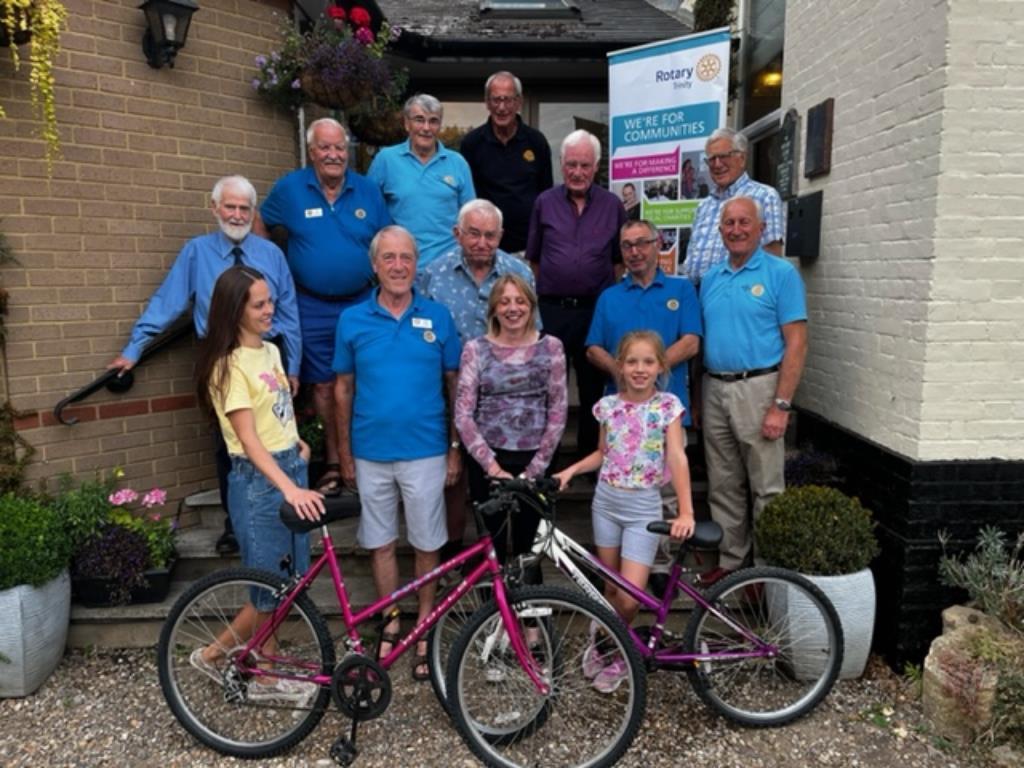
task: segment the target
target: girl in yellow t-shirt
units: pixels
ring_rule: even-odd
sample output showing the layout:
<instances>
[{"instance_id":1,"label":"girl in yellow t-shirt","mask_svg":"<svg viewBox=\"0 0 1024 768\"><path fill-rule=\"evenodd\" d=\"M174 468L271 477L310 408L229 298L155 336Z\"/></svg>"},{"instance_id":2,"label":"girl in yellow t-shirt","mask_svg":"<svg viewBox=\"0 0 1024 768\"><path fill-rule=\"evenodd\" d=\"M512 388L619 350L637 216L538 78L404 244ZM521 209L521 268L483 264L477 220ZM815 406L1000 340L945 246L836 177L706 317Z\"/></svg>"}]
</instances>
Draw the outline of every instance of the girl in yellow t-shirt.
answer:
<instances>
[{"instance_id":1,"label":"girl in yellow t-shirt","mask_svg":"<svg viewBox=\"0 0 1024 768\"><path fill-rule=\"evenodd\" d=\"M283 500L289 502L303 519L316 520L325 511L321 494L307 488L309 447L298 437L288 380L283 371L279 350L262 338L270 330L274 306L266 281L259 272L243 265L227 269L216 282L210 306L207 337L201 342L196 368L199 403L217 417L233 464L228 481L229 510L244 565L288 576L281 563L289 556L292 569L300 573L309 568L309 534L293 535L280 520L277 512ZM194 650L189 661L200 671L219 679L218 664L223 662L225 651L245 641L276 606L269 590L254 588L250 599L216 643ZM249 698L290 699L303 704L314 696L316 686L278 679L273 685L250 686Z\"/></svg>"}]
</instances>

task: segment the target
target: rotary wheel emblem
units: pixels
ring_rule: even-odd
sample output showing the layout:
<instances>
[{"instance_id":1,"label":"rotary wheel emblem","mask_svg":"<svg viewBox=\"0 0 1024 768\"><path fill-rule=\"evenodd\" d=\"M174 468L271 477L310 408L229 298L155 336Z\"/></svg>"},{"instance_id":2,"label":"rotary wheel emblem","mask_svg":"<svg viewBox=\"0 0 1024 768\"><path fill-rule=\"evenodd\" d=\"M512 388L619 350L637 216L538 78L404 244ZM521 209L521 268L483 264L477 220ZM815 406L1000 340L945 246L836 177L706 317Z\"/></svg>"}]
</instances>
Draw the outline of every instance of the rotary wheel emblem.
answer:
<instances>
[{"instance_id":1,"label":"rotary wheel emblem","mask_svg":"<svg viewBox=\"0 0 1024 768\"><path fill-rule=\"evenodd\" d=\"M696 71L698 78L703 81L709 81L717 77L721 70L721 62L718 56L714 54L706 54L697 62Z\"/></svg>"}]
</instances>

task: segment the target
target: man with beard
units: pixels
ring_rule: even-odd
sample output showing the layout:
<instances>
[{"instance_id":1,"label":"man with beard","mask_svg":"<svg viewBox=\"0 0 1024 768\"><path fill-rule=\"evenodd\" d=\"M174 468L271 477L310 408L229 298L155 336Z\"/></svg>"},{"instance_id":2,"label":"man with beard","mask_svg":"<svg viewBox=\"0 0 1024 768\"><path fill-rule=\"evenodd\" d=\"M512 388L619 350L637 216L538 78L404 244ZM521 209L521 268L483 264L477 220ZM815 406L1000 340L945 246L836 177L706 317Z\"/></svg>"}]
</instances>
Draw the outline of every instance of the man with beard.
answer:
<instances>
[{"instance_id":1,"label":"man with beard","mask_svg":"<svg viewBox=\"0 0 1024 768\"><path fill-rule=\"evenodd\" d=\"M257 270L265 276L276 308L270 337L281 338L285 366L293 392L297 389L302 346L294 284L283 254L277 246L262 238L250 235L257 198L253 185L243 176L227 176L217 181L211 193L211 209L220 231L199 236L186 243L168 273L134 326L128 343L108 367L128 371L134 367L148 342L166 329L191 306L196 335L201 338L205 336L208 311L215 283L223 272L233 265L244 265ZM231 464L222 438L218 430L215 436L218 474L223 509L227 512L226 481ZM231 528L230 518L226 516L224 532L216 544L220 554L229 554L239 549Z\"/></svg>"},{"instance_id":2,"label":"man with beard","mask_svg":"<svg viewBox=\"0 0 1024 768\"><path fill-rule=\"evenodd\" d=\"M375 183L348 168L348 138L344 127L332 118L320 118L309 125L306 137L310 166L289 173L277 181L262 206L253 231L271 237L284 249L296 286L302 337L301 382L312 386L314 409L323 422L326 470L316 488L327 496L340 492L342 484L339 468L337 426L334 411L332 366L337 328L342 311L365 300L374 282L368 254L369 244L379 230L392 222L383 198Z\"/></svg>"}]
</instances>

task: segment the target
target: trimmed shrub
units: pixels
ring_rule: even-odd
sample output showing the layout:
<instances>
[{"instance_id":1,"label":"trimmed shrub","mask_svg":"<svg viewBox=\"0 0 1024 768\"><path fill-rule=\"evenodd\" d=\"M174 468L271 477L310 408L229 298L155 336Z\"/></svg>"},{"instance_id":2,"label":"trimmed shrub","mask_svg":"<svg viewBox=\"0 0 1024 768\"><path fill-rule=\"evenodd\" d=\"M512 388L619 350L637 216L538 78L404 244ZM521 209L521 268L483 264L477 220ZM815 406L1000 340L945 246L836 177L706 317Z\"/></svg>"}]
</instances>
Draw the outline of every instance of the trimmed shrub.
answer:
<instances>
[{"instance_id":1,"label":"trimmed shrub","mask_svg":"<svg viewBox=\"0 0 1024 768\"><path fill-rule=\"evenodd\" d=\"M71 544L59 515L52 507L34 499L8 493L0 498L0 591L23 584L38 586L50 581L61 573L68 565L71 552Z\"/></svg>"}]
</instances>

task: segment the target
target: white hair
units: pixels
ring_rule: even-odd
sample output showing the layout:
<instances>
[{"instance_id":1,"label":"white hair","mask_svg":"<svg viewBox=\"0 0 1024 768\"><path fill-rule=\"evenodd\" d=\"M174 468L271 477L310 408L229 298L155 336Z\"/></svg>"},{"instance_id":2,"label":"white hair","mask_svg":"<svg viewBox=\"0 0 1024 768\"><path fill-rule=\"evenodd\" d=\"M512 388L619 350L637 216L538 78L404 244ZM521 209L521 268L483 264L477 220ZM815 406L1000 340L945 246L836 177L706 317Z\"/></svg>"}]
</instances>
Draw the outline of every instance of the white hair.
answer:
<instances>
[{"instance_id":1,"label":"white hair","mask_svg":"<svg viewBox=\"0 0 1024 768\"><path fill-rule=\"evenodd\" d=\"M251 206L255 209L257 202L257 194L255 189L251 183L246 177L239 175L231 175L220 178L215 184L211 193L211 199L215 205L219 206L223 198L223 193L227 188L238 190L244 193L248 196Z\"/></svg>"},{"instance_id":2,"label":"white hair","mask_svg":"<svg viewBox=\"0 0 1024 768\"><path fill-rule=\"evenodd\" d=\"M569 147L583 143L584 141L589 142L594 154L594 162L596 166L600 163L601 153L601 144L597 137L584 129L579 129L572 132L566 136L561 145L560 154L560 160L564 160L565 153Z\"/></svg>"},{"instance_id":3,"label":"white hair","mask_svg":"<svg viewBox=\"0 0 1024 768\"><path fill-rule=\"evenodd\" d=\"M395 234L401 234L406 236L412 245L413 251L418 261L419 253L416 241L412 234L404 227L397 225L389 225L378 231L376 235L372 238L369 248L369 254L371 262L375 262L381 238L386 235Z\"/></svg>"},{"instance_id":4,"label":"white hair","mask_svg":"<svg viewBox=\"0 0 1024 768\"><path fill-rule=\"evenodd\" d=\"M443 105L437 98L429 94L419 93L410 97L405 103L403 109L403 116L407 118L411 117L411 108L417 106L430 115L435 115L443 119Z\"/></svg>"},{"instance_id":5,"label":"white hair","mask_svg":"<svg viewBox=\"0 0 1024 768\"><path fill-rule=\"evenodd\" d=\"M475 212L479 212L495 218L499 230L503 225L503 215L500 209L490 201L481 198L477 198L464 204L459 211L457 222L460 229L464 228L464 220L471 214Z\"/></svg>"},{"instance_id":6,"label":"white hair","mask_svg":"<svg viewBox=\"0 0 1024 768\"><path fill-rule=\"evenodd\" d=\"M522 84L518 77L508 71L500 71L491 75L487 80L485 84L485 100L490 97L490 89L495 80L502 79L508 79L513 81L515 96L521 99L523 92Z\"/></svg>"},{"instance_id":7,"label":"white hair","mask_svg":"<svg viewBox=\"0 0 1024 768\"><path fill-rule=\"evenodd\" d=\"M709 137L705 144L705 148L715 141L720 140L728 140L733 149L747 155L749 143L747 137L743 133L727 128L718 128Z\"/></svg>"},{"instance_id":8,"label":"white hair","mask_svg":"<svg viewBox=\"0 0 1024 768\"><path fill-rule=\"evenodd\" d=\"M306 142L307 148L313 145L316 129L322 126L329 126L334 127L341 131L347 144L349 138L346 128L338 121L329 117L324 117L311 122L306 131Z\"/></svg>"},{"instance_id":9,"label":"white hair","mask_svg":"<svg viewBox=\"0 0 1024 768\"><path fill-rule=\"evenodd\" d=\"M719 226L722 222L726 211L731 204L742 201L748 202L752 204L755 210L758 222L760 223L764 221L763 207L759 201L751 197L743 195L738 195L730 198L721 206L719 216Z\"/></svg>"}]
</instances>

